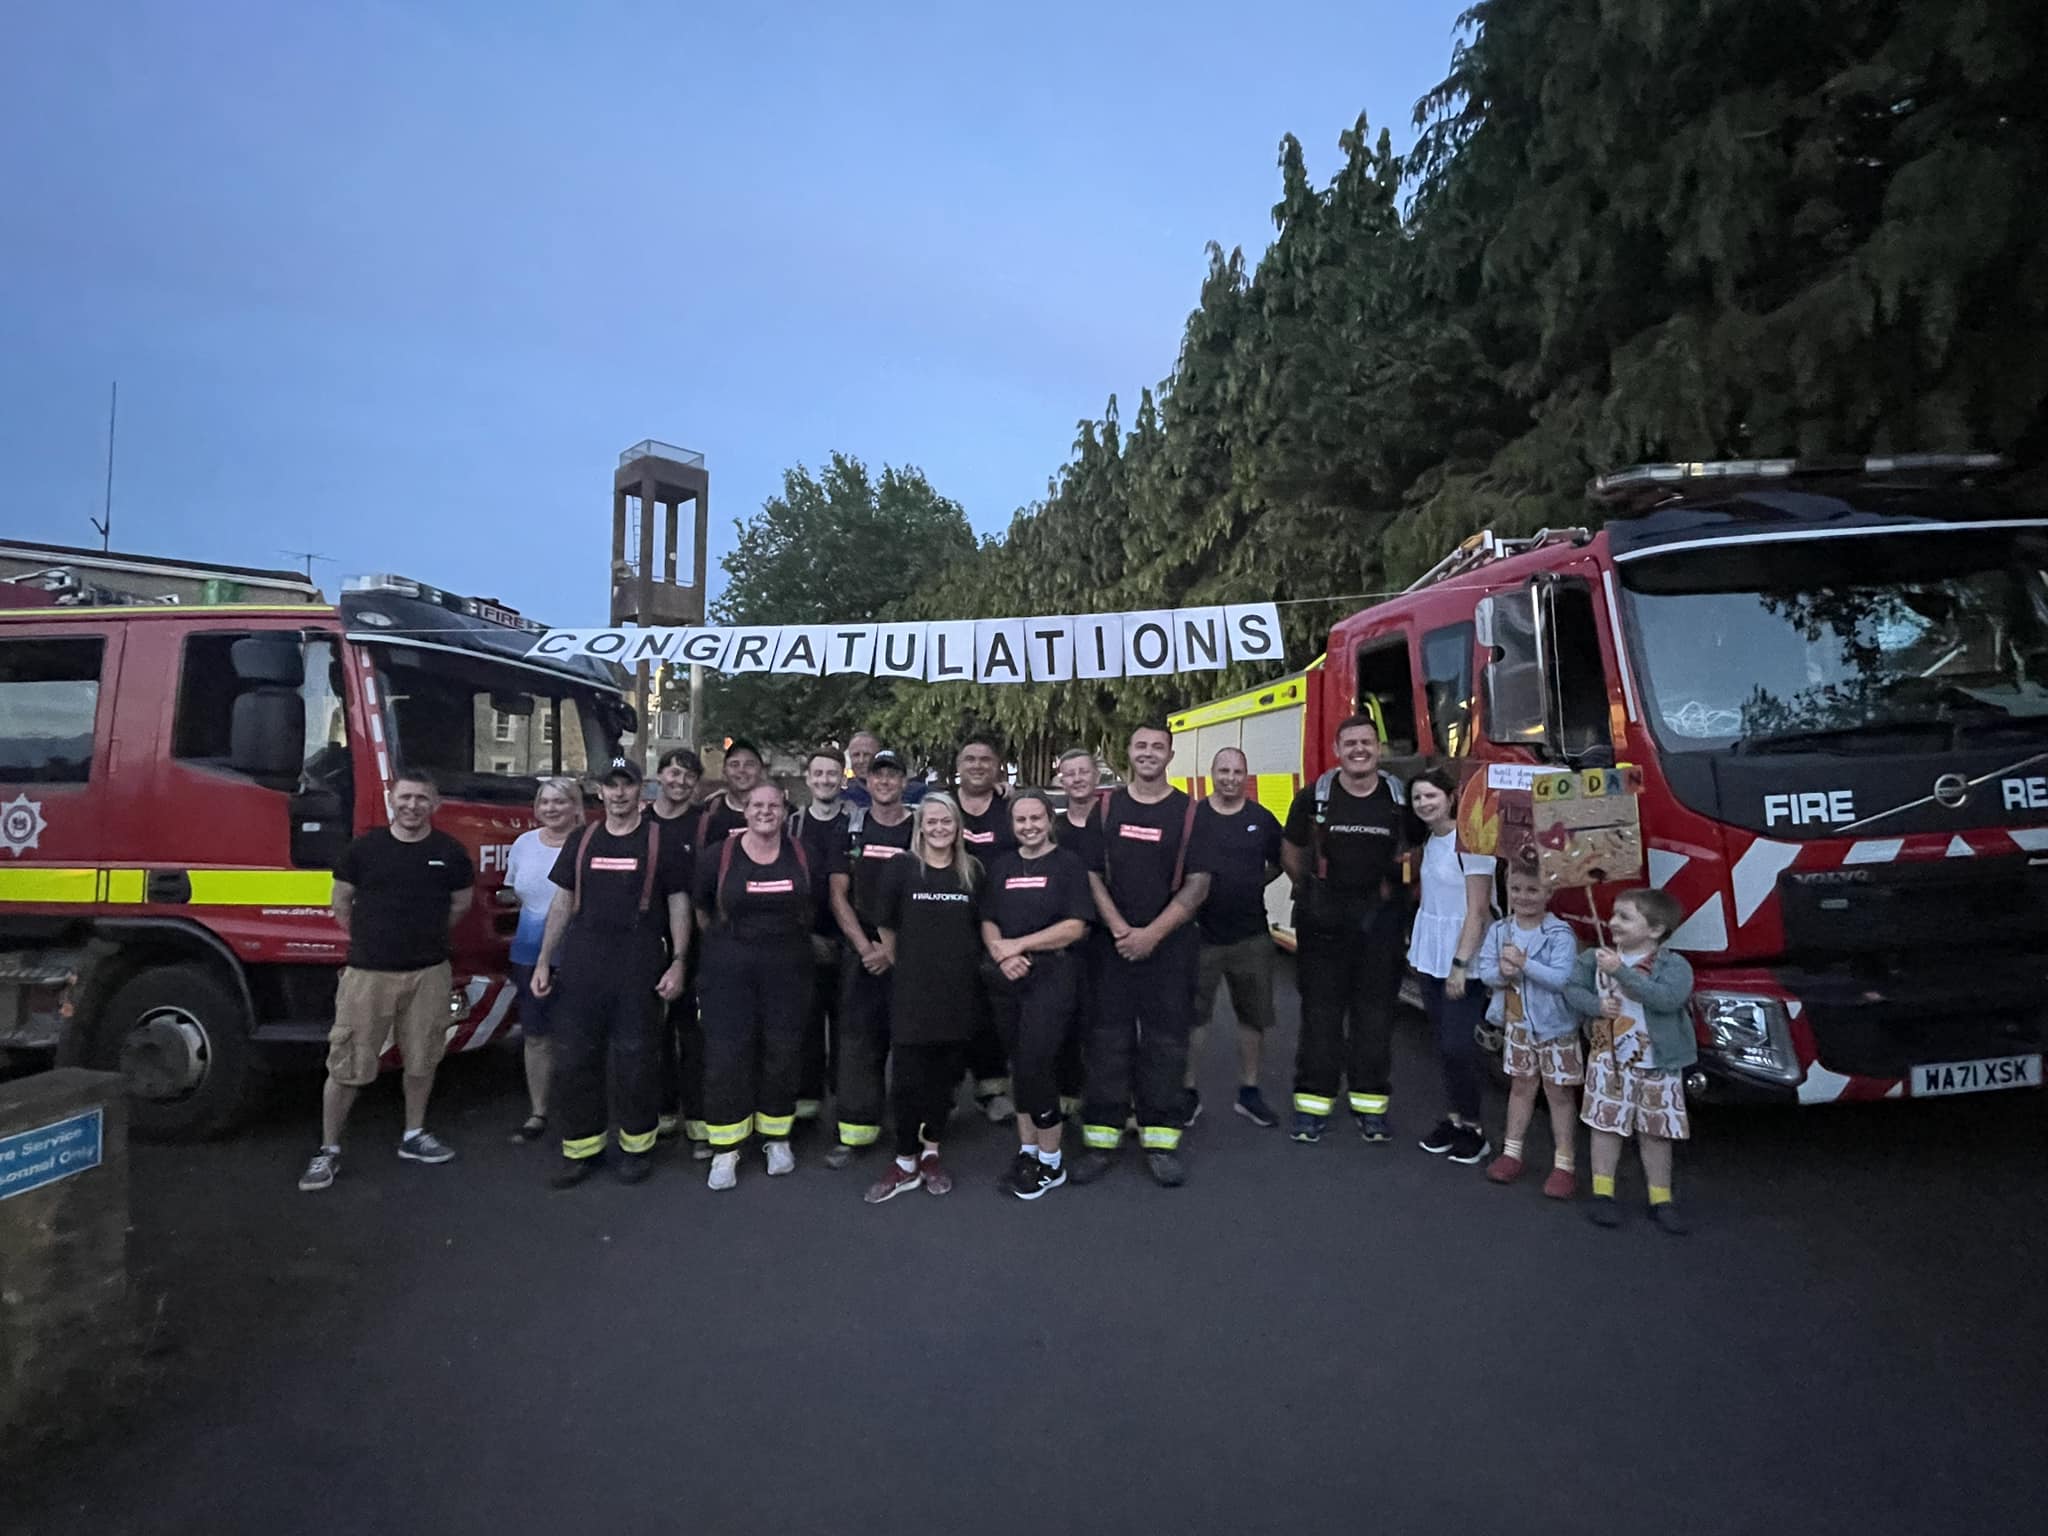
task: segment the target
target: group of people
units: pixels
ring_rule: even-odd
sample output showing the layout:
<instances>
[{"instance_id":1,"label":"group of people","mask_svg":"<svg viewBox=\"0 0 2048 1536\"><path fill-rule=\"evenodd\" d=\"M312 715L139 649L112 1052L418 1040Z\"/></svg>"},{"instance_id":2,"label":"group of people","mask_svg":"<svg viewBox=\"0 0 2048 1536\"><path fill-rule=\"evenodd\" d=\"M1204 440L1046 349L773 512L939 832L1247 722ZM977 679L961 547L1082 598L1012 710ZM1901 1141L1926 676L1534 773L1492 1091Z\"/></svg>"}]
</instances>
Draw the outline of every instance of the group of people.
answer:
<instances>
[{"instance_id":1,"label":"group of people","mask_svg":"<svg viewBox=\"0 0 2048 1536\"><path fill-rule=\"evenodd\" d=\"M1193 1068L1217 994L1227 986L1237 1027L1237 1114L1263 1128L1281 1124L1259 1089L1275 979L1264 892L1283 870L1293 887L1301 1006L1291 1137L1318 1143L1343 1102L1366 1143L1390 1141L1391 1036L1403 972L1418 977L1439 1063L1445 1108L1421 1148L1508 1184L1520 1177L1537 1097L1548 1100L1554 1149L1545 1195L1576 1197L1576 1122L1592 1128L1592 1220L1618 1224L1615 1178L1625 1140L1638 1140L1655 1224L1679 1233L1670 1144L1689 1134L1681 1076L1694 1059L1688 965L1662 944L1680 917L1660 890L1626 892L1592 950L1551 912L1538 871L1460 852L1455 831L1456 779L1439 769L1402 782L1381 769L1377 726L1362 714L1337 727L1335 766L1296 792L1284 824L1252 796L1244 754L1222 748L1201 799L1171 785L1172 733L1148 724L1130 734L1124 784L1107 791L1093 752L1068 751L1057 764L1062 799L1004 783L1001 743L979 735L960 746L951 791L926 786L868 732L807 760L807 804L795 811L751 742L728 744L721 788L701 800L702 762L685 748L662 757L651 801L635 762L615 761L599 778L602 816L588 820L576 780L545 780L506 869L520 912L512 952L531 1106L516 1139L560 1138L555 1186L577 1186L606 1161L630 1184L648 1177L659 1142L682 1135L719 1191L737 1186L744 1149L758 1143L769 1177L794 1172L793 1133L816 1122L828 1168L844 1168L890 1142L864 1198L952 1189L942 1147L964 1080L988 1120L1014 1123L1019 1146L1003 1184L1024 1201L1105 1176L1132 1135L1157 1185L1185 1182L1184 1136L1203 1111ZM391 826L360 837L336 870L335 913L351 933L330 1048L322 1143L300 1187L332 1184L348 1105L390 1034L406 1062L404 1157L433 1164L454 1155L423 1124L445 1028L448 929L467 905L472 875L460 845L432 828L433 784L408 774L393 787ZM1486 1045L1499 1048L1511 1084L1503 1146L1495 1157L1481 1118Z\"/></svg>"}]
</instances>

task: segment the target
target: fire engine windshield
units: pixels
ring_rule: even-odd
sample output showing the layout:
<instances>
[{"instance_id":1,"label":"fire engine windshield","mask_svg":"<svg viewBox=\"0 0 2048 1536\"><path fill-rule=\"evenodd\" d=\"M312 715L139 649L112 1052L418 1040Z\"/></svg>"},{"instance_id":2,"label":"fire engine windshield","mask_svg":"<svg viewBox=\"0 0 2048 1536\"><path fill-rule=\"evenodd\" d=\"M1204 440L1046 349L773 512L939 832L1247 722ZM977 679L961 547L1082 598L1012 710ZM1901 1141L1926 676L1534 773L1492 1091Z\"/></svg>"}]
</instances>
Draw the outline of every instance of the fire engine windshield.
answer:
<instances>
[{"instance_id":1,"label":"fire engine windshield","mask_svg":"<svg viewBox=\"0 0 2048 1536\"><path fill-rule=\"evenodd\" d=\"M1736 542L1627 560L1620 567L1648 720L1666 751L1748 751L1938 749L1992 741L2048 738L2048 539L2037 529L1895 532L1809 540Z\"/></svg>"},{"instance_id":2,"label":"fire engine windshield","mask_svg":"<svg viewBox=\"0 0 2048 1536\"><path fill-rule=\"evenodd\" d=\"M398 763L432 770L447 798L515 803L531 799L537 777L563 774L580 777L617 755L622 709L617 699L574 679L440 649L397 644L375 646L384 710L384 727Z\"/></svg>"}]
</instances>

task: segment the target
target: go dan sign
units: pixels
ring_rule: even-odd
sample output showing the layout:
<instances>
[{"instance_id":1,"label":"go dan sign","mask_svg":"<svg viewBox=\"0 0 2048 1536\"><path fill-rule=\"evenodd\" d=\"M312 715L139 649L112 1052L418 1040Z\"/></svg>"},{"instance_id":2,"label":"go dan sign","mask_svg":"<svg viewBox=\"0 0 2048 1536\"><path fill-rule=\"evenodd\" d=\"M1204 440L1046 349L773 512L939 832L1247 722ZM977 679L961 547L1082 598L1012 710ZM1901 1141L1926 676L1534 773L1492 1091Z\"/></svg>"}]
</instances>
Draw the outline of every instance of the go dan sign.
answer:
<instances>
[{"instance_id":1,"label":"go dan sign","mask_svg":"<svg viewBox=\"0 0 2048 1536\"><path fill-rule=\"evenodd\" d=\"M1098 615L902 623L676 629L662 628L554 629L543 634L529 653L536 656L588 656L633 668L642 663L697 665L724 672L823 675L853 673L930 682L1021 683L1149 676L1215 670L1234 663L1279 664L1284 655L1276 604L1262 603Z\"/></svg>"}]
</instances>

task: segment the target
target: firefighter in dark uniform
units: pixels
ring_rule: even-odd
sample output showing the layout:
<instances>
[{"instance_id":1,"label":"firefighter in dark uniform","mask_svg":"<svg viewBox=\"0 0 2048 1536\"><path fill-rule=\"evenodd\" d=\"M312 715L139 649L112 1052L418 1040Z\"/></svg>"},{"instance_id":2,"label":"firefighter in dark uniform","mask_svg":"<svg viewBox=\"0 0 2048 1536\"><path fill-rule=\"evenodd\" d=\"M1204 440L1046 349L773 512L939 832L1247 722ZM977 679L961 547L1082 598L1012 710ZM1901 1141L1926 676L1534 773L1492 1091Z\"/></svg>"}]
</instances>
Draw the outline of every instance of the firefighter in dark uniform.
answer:
<instances>
[{"instance_id":1,"label":"firefighter in dark uniform","mask_svg":"<svg viewBox=\"0 0 2048 1536\"><path fill-rule=\"evenodd\" d=\"M884 1114L886 1066L891 1048L892 955L880 938L884 878L891 862L910 852L916 821L901 802L907 777L903 761L891 750L877 751L868 767L868 805L854 808L844 823L847 831L828 868L831 907L843 940L834 1089L838 1139L825 1155L827 1167L842 1168L879 1138Z\"/></svg>"},{"instance_id":2,"label":"firefighter in dark uniform","mask_svg":"<svg viewBox=\"0 0 2048 1536\"><path fill-rule=\"evenodd\" d=\"M660 824L642 808L640 768L628 759L613 762L600 784L606 814L564 845L551 877L557 888L530 986L544 998L554 990L553 966L558 953L565 969L561 995L550 1008L554 1039L554 1112L563 1133L563 1161L553 1179L558 1188L579 1184L596 1169L616 1122L620 1153L618 1176L632 1184L647 1177L656 1140L661 1086L658 1032L666 1004L683 993L691 935L691 851L682 837L662 838Z\"/></svg>"},{"instance_id":3,"label":"firefighter in dark uniform","mask_svg":"<svg viewBox=\"0 0 2048 1536\"><path fill-rule=\"evenodd\" d=\"M747 829L698 855L694 894L705 942L698 991L706 1045L705 1104L708 1137L714 1152L707 1184L715 1191L735 1187L740 1150L751 1135L760 1136L770 1175L785 1175L796 1166L788 1140L794 1125L802 1043L813 979L810 943L814 909L807 855L786 830L787 803L779 787L764 782L753 787L746 800Z\"/></svg>"},{"instance_id":4,"label":"firefighter in dark uniform","mask_svg":"<svg viewBox=\"0 0 2048 1536\"><path fill-rule=\"evenodd\" d=\"M820 747L807 760L805 780L810 802L794 819L792 833L804 847L809 868L819 874L811 883L815 908L811 943L815 972L803 1046L796 1114L800 1129L816 1124L841 1053L840 989L841 935L831 903L827 873L846 840L850 805L841 798L845 779L845 758L836 748Z\"/></svg>"},{"instance_id":5,"label":"firefighter in dark uniform","mask_svg":"<svg viewBox=\"0 0 2048 1536\"><path fill-rule=\"evenodd\" d=\"M681 1129L689 1140L694 1157L709 1158L702 1117L702 1041L696 1015L694 984L699 955L693 946L686 968L685 991L668 1005L666 1020L660 1031L662 1090L659 1134L664 1141ZM695 799L704 768L698 753L687 747L677 747L661 755L656 776L659 788L649 808L661 827L664 840L674 837L693 850L701 816Z\"/></svg>"},{"instance_id":6,"label":"firefighter in dark uniform","mask_svg":"<svg viewBox=\"0 0 2048 1536\"><path fill-rule=\"evenodd\" d=\"M1371 1143L1388 1141L1392 1024L1404 962L1404 915L1398 869L1408 836L1409 819L1400 782L1379 770L1381 739L1372 717L1361 713L1341 722L1334 741L1339 764L1296 793L1285 823L1281 862L1293 883L1301 1015L1295 1065L1293 1139L1317 1142L1344 1086L1362 1138Z\"/></svg>"},{"instance_id":7,"label":"firefighter in dark uniform","mask_svg":"<svg viewBox=\"0 0 2048 1536\"><path fill-rule=\"evenodd\" d=\"M1005 748L995 736L980 733L968 737L957 752L955 798L961 817L961 837L967 852L986 868L1017 845L1002 777ZM992 1015L985 1013L968 1047L967 1062L976 1102L992 1124L1008 1124L1014 1113L1006 1051Z\"/></svg>"},{"instance_id":8,"label":"firefighter in dark uniform","mask_svg":"<svg viewBox=\"0 0 2048 1536\"><path fill-rule=\"evenodd\" d=\"M1184 1183L1182 1087L1197 985L1198 937L1192 922L1208 892L1209 875L1189 863L1194 801L1167 783L1164 772L1173 755L1171 733L1164 725L1145 725L1130 738L1130 784L1112 795L1103 818L1103 837L1090 878L1095 905L1114 949L1104 961L1085 1052L1086 1076L1083 1134L1087 1149L1071 1171L1073 1183L1089 1184L1106 1172L1133 1103L1151 1176L1164 1188Z\"/></svg>"}]
</instances>

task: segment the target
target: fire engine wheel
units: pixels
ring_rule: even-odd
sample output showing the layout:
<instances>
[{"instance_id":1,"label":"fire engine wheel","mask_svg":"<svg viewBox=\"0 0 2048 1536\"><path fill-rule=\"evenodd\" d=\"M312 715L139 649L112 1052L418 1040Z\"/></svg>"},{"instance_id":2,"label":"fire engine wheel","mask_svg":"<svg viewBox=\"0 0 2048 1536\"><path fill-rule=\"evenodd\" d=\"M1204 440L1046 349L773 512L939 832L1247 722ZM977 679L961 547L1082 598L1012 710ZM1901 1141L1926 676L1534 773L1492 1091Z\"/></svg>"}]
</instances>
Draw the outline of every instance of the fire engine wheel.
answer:
<instances>
[{"instance_id":1,"label":"fire engine wheel","mask_svg":"<svg viewBox=\"0 0 2048 1536\"><path fill-rule=\"evenodd\" d=\"M131 1126L138 1137L161 1140L199 1139L227 1129L241 1115L255 1075L247 1015L238 997L202 966L189 964L143 970L118 988L102 1010L94 1036L91 1064L104 1070L119 1071L127 1080Z\"/></svg>"}]
</instances>

